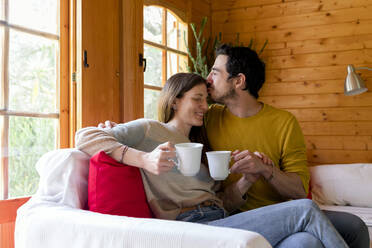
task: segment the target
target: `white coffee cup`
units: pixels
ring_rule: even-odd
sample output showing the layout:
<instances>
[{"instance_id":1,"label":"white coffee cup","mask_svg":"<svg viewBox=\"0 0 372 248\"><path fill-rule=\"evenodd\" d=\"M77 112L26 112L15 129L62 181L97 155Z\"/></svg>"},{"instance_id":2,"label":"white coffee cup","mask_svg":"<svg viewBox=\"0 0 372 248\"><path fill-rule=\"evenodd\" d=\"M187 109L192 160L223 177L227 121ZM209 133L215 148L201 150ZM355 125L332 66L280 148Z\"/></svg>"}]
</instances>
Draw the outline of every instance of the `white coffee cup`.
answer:
<instances>
[{"instance_id":1,"label":"white coffee cup","mask_svg":"<svg viewBox=\"0 0 372 248\"><path fill-rule=\"evenodd\" d=\"M216 180L223 180L227 178L229 174L229 163L231 159L231 151L212 151L210 152L206 152L207 157L208 161L209 169L211 177Z\"/></svg>"},{"instance_id":2,"label":"white coffee cup","mask_svg":"<svg viewBox=\"0 0 372 248\"><path fill-rule=\"evenodd\" d=\"M178 161L176 163L181 173L185 176L194 176L198 173L200 169L201 157L202 152L203 144L197 143L180 143L175 145L176 150L177 158Z\"/></svg>"}]
</instances>

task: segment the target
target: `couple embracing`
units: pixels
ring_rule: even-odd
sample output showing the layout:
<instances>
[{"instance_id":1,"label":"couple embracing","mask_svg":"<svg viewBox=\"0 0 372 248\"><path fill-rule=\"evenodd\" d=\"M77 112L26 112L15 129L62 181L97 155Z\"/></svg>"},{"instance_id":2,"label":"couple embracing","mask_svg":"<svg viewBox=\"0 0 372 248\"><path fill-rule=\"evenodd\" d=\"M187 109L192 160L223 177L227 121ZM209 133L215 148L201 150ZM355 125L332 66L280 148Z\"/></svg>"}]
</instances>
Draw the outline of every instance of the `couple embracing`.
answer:
<instances>
[{"instance_id":1,"label":"couple embracing","mask_svg":"<svg viewBox=\"0 0 372 248\"><path fill-rule=\"evenodd\" d=\"M158 107L159 121L141 119L105 128L90 127L79 130L76 135L77 148L91 155L103 150L117 161L140 168L146 195L149 205L156 218L184 221L235 228L257 232L264 236L273 247L349 247L368 247L369 241L367 228L360 219L352 215L334 212L325 214L310 200L305 199L309 183L309 173L306 163L306 150L302 133L297 121L290 113L272 107L257 100L259 91L265 80L265 67L254 51L245 47L230 47L224 44L216 52L217 57L207 80L195 74L187 73L178 73L168 79L160 95ZM173 160L176 156L174 144L202 141L204 153L209 150L226 150L233 151L232 156L234 162L230 170L232 174L222 183L211 178L206 160L201 163L199 172L194 176L185 176L177 169ZM215 101L225 105L213 105L208 108L207 100L208 94Z\"/></svg>"}]
</instances>

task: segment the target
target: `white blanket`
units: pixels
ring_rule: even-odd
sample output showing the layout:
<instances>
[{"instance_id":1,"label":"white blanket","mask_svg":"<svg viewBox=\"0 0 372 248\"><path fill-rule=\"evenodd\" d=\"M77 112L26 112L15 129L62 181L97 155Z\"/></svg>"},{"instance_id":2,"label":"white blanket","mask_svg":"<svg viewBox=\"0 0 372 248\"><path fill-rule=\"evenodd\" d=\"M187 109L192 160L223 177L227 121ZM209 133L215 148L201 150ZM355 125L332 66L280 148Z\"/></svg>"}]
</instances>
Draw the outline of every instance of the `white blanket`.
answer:
<instances>
[{"instance_id":1,"label":"white blanket","mask_svg":"<svg viewBox=\"0 0 372 248\"><path fill-rule=\"evenodd\" d=\"M22 248L97 248L101 247L120 248L142 248L161 248L190 247L195 248L216 247L267 248L271 247L263 237L256 233L235 229L209 226L207 225L175 221L170 221L155 219L145 219L108 215L100 214L73 208L68 206L50 202L39 201L34 198L19 209L16 222L15 239L15 248Z\"/></svg>"},{"instance_id":2,"label":"white blanket","mask_svg":"<svg viewBox=\"0 0 372 248\"><path fill-rule=\"evenodd\" d=\"M44 155L38 162L36 166L40 176L40 181L37 193L24 205L18 209L15 230L15 248L97 248L107 247L114 248L129 248L133 247L140 248L175 248L180 247L203 248L207 247L246 248L271 248L270 244L262 236L257 233L236 229L217 227L199 224L176 221L170 221L155 219L145 219L108 215L81 210L87 199L87 181L89 162L89 156L75 149L61 149Z\"/></svg>"}]
</instances>

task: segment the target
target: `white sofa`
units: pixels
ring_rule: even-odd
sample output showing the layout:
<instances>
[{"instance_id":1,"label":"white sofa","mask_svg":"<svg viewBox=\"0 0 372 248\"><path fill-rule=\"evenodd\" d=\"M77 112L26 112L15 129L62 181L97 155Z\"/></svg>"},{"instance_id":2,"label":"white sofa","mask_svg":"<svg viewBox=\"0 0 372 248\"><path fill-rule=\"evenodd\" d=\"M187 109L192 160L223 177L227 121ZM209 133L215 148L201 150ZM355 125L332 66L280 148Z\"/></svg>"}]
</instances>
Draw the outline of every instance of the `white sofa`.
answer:
<instances>
[{"instance_id":1,"label":"white sofa","mask_svg":"<svg viewBox=\"0 0 372 248\"><path fill-rule=\"evenodd\" d=\"M370 239L372 240L372 163L357 163L355 164L342 164L322 165L310 167L311 177L311 188L313 200L318 203L321 209L330 210L349 212L358 216L365 222L369 230ZM370 247L372 248L372 241Z\"/></svg>"},{"instance_id":2,"label":"white sofa","mask_svg":"<svg viewBox=\"0 0 372 248\"><path fill-rule=\"evenodd\" d=\"M89 156L75 149L61 149L46 154L39 160L36 166L40 179L38 191L26 204L18 209L15 230L15 248L22 248L83 248L108 247L112 248L135 247L168 248L182 247L203 248L208 247L271 248L270 244L262 236L257 233L235 229L209 226L200 224L154 219L135 218L101 214L83 210L87 200L87 181L89 165Z\"/></svg>"},{"instance_id":3,"label":"white sofa","mask_svg":"<svg viewBox=\"0 0 372 248\"><path fill-rule=\"evenodd\" d=\"M157 247L162 248L173 247L233 247L262 248L271 247L267 241L260 235L256 233L234 229L208 226L199 224L153 219L145 219L108 215L100 214L83 210L87 200L87 182L89 163L89 156L75 149L61 149L46 154L39 160L36 166L40 176L40 181L37 193L24 205L18 210L15 229L15 248L59 248L108 247L112 248L133 247ZM313 199L324 209L351 212L361 217L367 223L372 237L372 164L347 164L343 165L323 165L310 168L312 180L311 182Z\"/></svg>"}]
</instances>

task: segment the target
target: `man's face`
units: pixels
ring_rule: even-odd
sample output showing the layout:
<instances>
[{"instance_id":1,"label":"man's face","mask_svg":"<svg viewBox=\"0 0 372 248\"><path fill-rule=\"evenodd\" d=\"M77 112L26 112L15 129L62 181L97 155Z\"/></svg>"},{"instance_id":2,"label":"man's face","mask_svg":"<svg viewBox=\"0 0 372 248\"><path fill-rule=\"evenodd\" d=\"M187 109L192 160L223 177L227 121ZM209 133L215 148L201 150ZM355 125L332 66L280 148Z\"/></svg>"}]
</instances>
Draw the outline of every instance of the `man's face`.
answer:
<instances>
[{"instance_id":1,"label":"man's face","mask_svg":"<svg viewBox=\"0 0 372 248\"><path fill-rule=\"evenodd\" d=\"M226 64L229 56L223 55L218 55L215 61L211 71L207 78L208 88L208 92L213 100L219 103L223 104L229 99L233 98L236 94L234 86L232 79L228 79L229 74L226 70Z\"/></svg>"}]
</instances>

